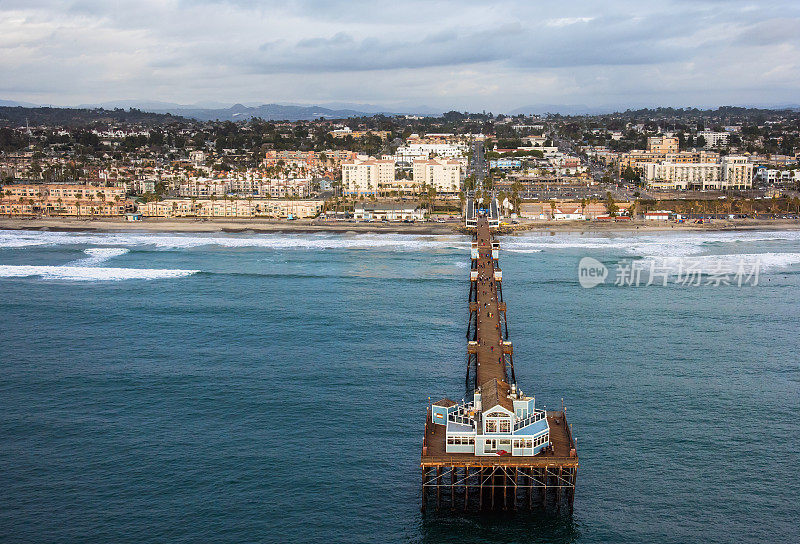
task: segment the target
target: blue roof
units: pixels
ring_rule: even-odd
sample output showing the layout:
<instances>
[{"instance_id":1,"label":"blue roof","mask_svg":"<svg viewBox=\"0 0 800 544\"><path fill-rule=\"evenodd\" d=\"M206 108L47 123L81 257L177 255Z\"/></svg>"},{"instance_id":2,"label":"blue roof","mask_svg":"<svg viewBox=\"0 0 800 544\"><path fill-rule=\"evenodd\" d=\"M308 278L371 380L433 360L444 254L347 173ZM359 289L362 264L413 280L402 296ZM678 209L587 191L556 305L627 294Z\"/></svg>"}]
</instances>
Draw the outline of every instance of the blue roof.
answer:
<instances>
[{"instance_id":1,"label":"blue roof","mask_svg":"<svg viewBox=\"0 0 800 544\"><path fill-rule=\"evenodd\" d=\"M516 435L522 434L527 435L536 435L544 431L549 429L546 417L539 420L514 432L513 434Z\"/></svg>"},{"instance_id":2,"label":"blue roof","mask_svg":"<svg viewBox=\"0 0 800 544\"><path fill-rule=\"evenodd\" d=\"M447 423L446 432L451 433L470 433L474 432L473 426L449 421Z\"/></svg>"}]
</instances>

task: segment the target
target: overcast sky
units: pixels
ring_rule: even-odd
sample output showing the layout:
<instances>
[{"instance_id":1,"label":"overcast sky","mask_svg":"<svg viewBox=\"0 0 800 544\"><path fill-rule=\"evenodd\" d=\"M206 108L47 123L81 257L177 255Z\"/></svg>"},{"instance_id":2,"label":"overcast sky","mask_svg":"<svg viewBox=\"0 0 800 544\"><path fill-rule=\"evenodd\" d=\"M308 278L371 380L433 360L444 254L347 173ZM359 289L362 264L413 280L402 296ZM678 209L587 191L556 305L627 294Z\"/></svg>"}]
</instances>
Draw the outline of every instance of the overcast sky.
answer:
<instances>
[{"instance_id":1,"label":"overcast sky","mask_svg":"<svg viewBox=\"0 0 800 544\"><path fill-rule=\"evenodd\" d=\"M530 104L653 105L800 104L800 0L641 0L393 1L285 0L277 2L250 0L94 0L74 1L0 0L0 99L68 105L126 99L178 102L308 103L351 102L394 106L425 105L443 109L507 111Z\"/></svg>"}]
</instances>

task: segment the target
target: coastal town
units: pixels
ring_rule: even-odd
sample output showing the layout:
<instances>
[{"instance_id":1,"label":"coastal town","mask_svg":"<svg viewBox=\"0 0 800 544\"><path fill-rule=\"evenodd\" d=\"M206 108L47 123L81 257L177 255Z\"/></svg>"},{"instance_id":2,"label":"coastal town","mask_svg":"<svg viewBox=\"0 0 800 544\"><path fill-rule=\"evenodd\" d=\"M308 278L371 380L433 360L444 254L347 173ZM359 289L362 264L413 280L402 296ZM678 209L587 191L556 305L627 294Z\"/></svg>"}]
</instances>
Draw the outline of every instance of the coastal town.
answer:
<instances>
[{"instance_id":1,"label":"coastal town","mask_svg":"<svg viewBox=\"0 0 800 544\"><path fill-rule=\"evenodd\" d=\"M545 2L176 0L8 0L0 3L0 400L0 543L198 543L495 544L796 544L800 542L800 365L800 0L706 0Z\"/></svg>"},{"instance_id":2,"label":"coastal town","mask_svg":"<svg viewBox=\"0 0 800 544\"><path fill-rule=\"evenodd\" d=\"M505 224L511 227L556 222L666 222L695 225L717 221L779 220L796 221L800 215L800 111L733 108L710 110L676 110L668 108L589 116L477 114L450 112L437 116L403 115L273 122L253 117L239 122L202 122L182 117L121 110L54 110L50 117L39 110L0 107L0 218L142 221L177 220L235 220L312 221L317 223L460 222L467 197L476 191L473 155L480 149L490 167L482 187L496 196Z\"/></svg>"}]
</instances>

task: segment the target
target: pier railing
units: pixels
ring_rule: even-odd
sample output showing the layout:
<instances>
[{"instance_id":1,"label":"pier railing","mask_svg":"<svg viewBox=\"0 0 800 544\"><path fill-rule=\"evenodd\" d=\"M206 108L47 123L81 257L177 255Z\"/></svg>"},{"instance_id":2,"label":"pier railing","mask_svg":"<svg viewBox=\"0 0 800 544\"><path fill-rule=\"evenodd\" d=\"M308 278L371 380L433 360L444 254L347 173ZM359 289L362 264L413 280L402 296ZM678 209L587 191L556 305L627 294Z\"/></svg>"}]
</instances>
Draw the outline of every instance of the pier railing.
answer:
<instances>
[{"instance_id":1,"label":"pier railing","mask_svg":"<svg viewBox=\"0 0 800 544\"><path fill-rule=\"evenodd\" d=\"M473 403L469 402L459 406L455 411L448 414L448 421L461 424L470 425L475 425L476 421L474 413Z\"/></svg>"},{"instance_id":2,"label":"pier railing","mask_svg":"<svg viewBox=\"0 0 800 544\"><path fill-rule=\"evenodd\" d=\"M522 428L532 424L546 417L546 412L543 410L534 410L534 412L525 418L517 421L514 426L514 432Z\"/></svg>"}]
</instances>

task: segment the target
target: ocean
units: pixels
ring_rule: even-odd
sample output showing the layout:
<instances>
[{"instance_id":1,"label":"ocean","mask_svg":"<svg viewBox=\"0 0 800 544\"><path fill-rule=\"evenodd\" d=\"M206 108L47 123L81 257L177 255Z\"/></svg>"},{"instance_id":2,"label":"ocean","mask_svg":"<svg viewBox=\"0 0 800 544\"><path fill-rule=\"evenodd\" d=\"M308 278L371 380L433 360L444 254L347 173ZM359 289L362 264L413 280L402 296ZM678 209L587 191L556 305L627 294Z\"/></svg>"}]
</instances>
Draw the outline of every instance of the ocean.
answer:
<instances>
[{"instance_id":1,"label":"ocean","mask_svg":"<svg viewBox=\"0 0 800 544\"><path fill-rule=\"evenodd\" d=\"M573 515L420 513L420 453L426 403L444 396L463 398L466 348L469 241L466 237L375 234L173 234L0 231L0 543L326 542L361 543L575 543L800 542L800 232L698 232L595 235L534 233L501 238L501 267L518 383L542 407L566 406L581 456ZM579 262L590 256L609 272L594 289L580 286Z\"/></svg>"}]
</instances>

